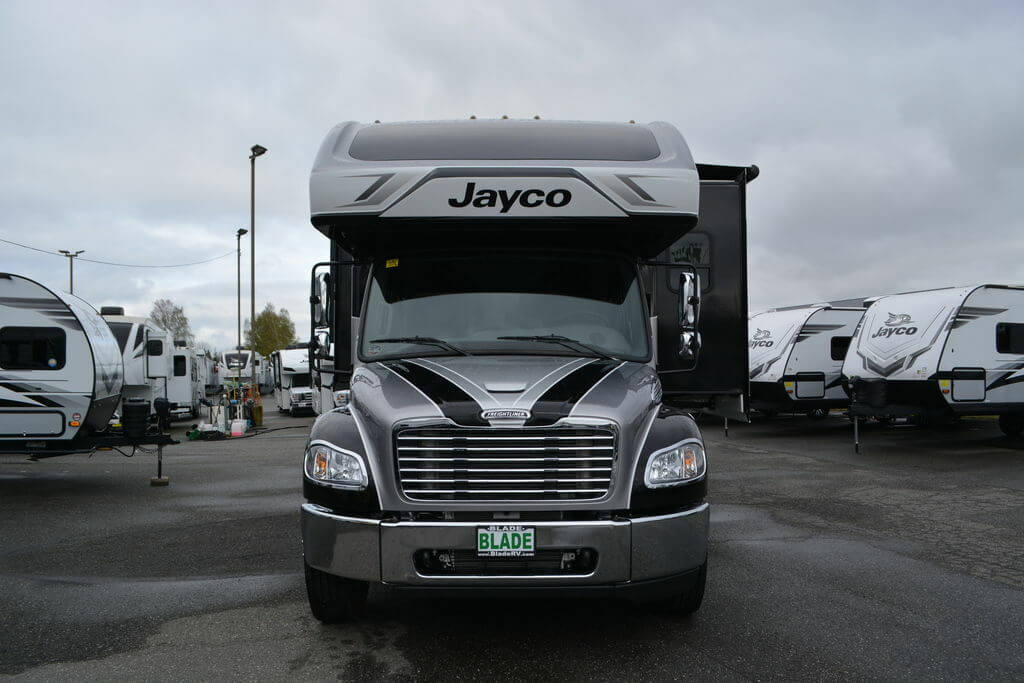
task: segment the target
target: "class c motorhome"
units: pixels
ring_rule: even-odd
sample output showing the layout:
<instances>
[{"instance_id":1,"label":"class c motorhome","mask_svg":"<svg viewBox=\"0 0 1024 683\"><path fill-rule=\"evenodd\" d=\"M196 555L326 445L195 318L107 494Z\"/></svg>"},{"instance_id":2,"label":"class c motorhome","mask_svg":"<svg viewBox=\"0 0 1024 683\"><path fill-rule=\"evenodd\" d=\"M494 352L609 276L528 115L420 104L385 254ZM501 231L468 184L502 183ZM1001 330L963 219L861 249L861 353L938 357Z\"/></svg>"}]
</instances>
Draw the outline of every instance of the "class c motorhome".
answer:
<instances>
[{"instance_id":1,"label":"class c motorhome","mask_svg":"<svg viewBox=\"0 0 1024 683\"><path fill-rule=\"evenodd\" d=\"M12 274L0 273L0 452L27 453L39 457L89 450L87 443L90 434L105 430L120 401L123 379L121 354L113 334L95 309L74 295L54 291L30 279Z\"/></svg>"},{"instance_id":2,"label":"class c motorhome","mask_svg":"<svg viewBox=\"0 0 1024 683\"><path fill-rule=\"evenodd\" d=\"M842 366L854 332L865 310L864 305L843 305L822 303L774 309L750 316L749 327L750 407L766 415L797 412L806 413L811 417L824 417L831 408L846 408L850 399L842 381Z\"/></svg>"},{"instance_id":3,"label":"class c motorhome","mask_svg":"<svg viewBox=\"0 0 1024 683\"><path fill-rule=\"evenodd\" d=\"M271 381L274 391L276 404L279 411L295 415L306 412L313 412L313 394L310 381L310 369L308 359L308 343L275 351L270 355L269 366L272 377Z\"/></svg>"},{"instance_id":4,"label":"class c motorhome","mask_svg":"<svg viewBox=\"0 0 1024 683\"><path fill-rule=\"evenodd\" d=\"M858 416L888 418L905 415L931 420L960 415L998 415L1000 427L1009 436L1019 436L1024 428L1024 286L986 284L897 294L877 299L863 316L842 370L852 389L851 413Z\"/></svg>"},{"instance_id":5,"label":"class c motorhome","mask_svg":"<svg viewBox=\"0 0 1024 683\"><path fill-rule=\"evenodd\" d=\"M315 266L311 280L311 365L334 399L312 428L304 460L302 530L307 592L313 615L326 622L347 618L365 601L368 585L381 583L415 590L643 596L684 614L698 609L704 592L709 517L706 452L699 428L685 408L743 418L747 390L745 193L757 167L696 165L683 138L672 125L473 120L366 125L350 122L332 129L319 150L310 179L311 222L331 241L331 261Z\"/></svg>"}]
</instances>

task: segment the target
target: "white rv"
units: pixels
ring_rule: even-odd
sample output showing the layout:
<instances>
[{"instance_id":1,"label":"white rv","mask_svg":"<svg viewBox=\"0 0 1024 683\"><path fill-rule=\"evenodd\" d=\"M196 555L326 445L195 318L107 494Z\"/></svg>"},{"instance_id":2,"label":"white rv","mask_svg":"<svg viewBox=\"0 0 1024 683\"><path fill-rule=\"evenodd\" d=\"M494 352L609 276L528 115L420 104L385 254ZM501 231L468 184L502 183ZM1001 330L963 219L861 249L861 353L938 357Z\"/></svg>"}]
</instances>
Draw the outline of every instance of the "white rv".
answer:
<instances>
[{"instance_id":1,"label":"white rv","mask_svg":"<svg viewBox=\"0 0 1024 683\"><path fill-rule=\"evenodd\" d=\"M987 284L922 291L882 297L874 302L863 317L842 369L852 388L851 412L855 415L879 417L910 416L931 419L955 415L1000 415L1000 426L1007 435L1018 436L1024 429L1024 287Z\"/></svg>"},{"instance_id":2,"label":"white rv","mask_svg":"<svg viewBox=\"0 0 1024 683\"><path fill-rule=\"evenodd\" d=\"M39 457L92 450L82 444L91 434L105 430L120 401L123 381L122 360L115 337L94 308L74 295L55 292L36 282L17 275L0 273L0 452L32 454Z\"/></svg>"},{"instance_id":3,"label":"white rv","mask_svg":"<svg viewBox=\"0 0 1024 683\"><path fill-rule=\"evenodd\" d=\"M172 340L168 332L159 327L152 319L145 317L125 316L123 307L101 307L101 314L116 339L122 354L124 371L124 387L121 400L140 398L149 402L152 408L155 398L168 398L168 386L171 370Z\"/></svg>"},{"instance_id":4,"label":"white rv","mask_svg":"<svg viewBox=\"0 0 1024 683\"><path fill-rule=\"evenodd\" d=\"M294 416L301 412L313 412L313 394L310 382L310 371L308 359L308 345L302 344L275 351L271 354L269 366L271 368L276 404L279 411L288 412Z\"/></svg>"},{"instance_id":5,"label":"white rv","mask_svg":"<svg viewBox=\"0 0 1024 683\"><path fill-rule=\"evenodd\" d=\"M220 362L220 379L223 385L231 383L239 383L246 384L253 383L255 374L254 351L247 349L241 349L222 352Z\"/></svg>"},{"instance_id":6,"label":"white rv","mask_svg":"<svg viewBox=\"0 0 1024 683\"><path fill-rule=\"evenodd\" d=\"M854 332L865 311L863 306L851 307L822 304L774 309L752 316L749 320L749 354L751 407L768 416L781 412L805 412L812 417L824 417L829 409L846 407L850 400L842 381L842 366Z\"/></svg>"},{"instance_id":7,"label":"white rv","mask_svg":"<svg viewBox=\"0 0 1024 683\"><path fill-rule=\"evenodd\" d=\"M171 362L172 366L168 382L167 398L170 402L170 409L172 418L184 418L188 419L196 417L199 412L200 401L205 397L205 378L200 376L201 355L197 353L195 348L189 346L184 341L175 340Z\"/></svg>"}]
</instances>

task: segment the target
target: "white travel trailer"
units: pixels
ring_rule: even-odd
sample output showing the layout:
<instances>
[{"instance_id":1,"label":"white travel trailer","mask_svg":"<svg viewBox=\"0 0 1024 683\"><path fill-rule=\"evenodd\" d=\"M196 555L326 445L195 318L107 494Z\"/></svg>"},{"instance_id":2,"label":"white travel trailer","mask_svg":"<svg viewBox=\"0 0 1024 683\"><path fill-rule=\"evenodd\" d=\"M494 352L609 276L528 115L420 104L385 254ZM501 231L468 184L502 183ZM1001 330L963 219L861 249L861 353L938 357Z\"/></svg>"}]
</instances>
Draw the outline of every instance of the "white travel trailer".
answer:
<instances>
[{"instance_id":1,"label":"white travel trailer","mask_svg":"<svg viewBox=\"0 0 1024 683\"><path fill-rule=\"evenodd\" d=\"M200 376L201 362L201 355L197 353L195 348L188 346L185 341L175 340L173 349L171 374L168 379L167 397L170 402L170 410L172 418L193 418L198 415L200 402L205 396L205 378Z\"/></svg>"},{"instance_id":2,"label":"white travel trailer","mask_svg":"<svg viewBox=\"0 0 1024 683\"><path fill-rule=\"evenodd\" d=\"M152 319L145 317L125 316L123 307L101 307L101 314L115 337L122 353L124 372L124 387L121 400L140 398L149 402L152 408L155 398L168 398L169 378L171 371L172 340L168 332L159 327Z\"/></svg>"},{"instance_id":3,"label":"white travel trailer","mask_svg":"<svg viewBox=\"0 0 1024 683\"><path fill-rule=\"evenodd\" d=\"M1024 428L1024 286L986 285L955 287L885 296L875 301L864 315L842 368L851 386L853 415L880 417L906 416L934 419L957 415L1000 415L1000 426L1007 435L1019 436Z\"/></svg>"},{"instance_id":4,"label":"white travel trailer","mask_svg":"<svg viewBox=\"0 0 1024 683\"><path fill-rule=\"evenodd\" d=\"M0 273L0 453L27 453L40 457L92 450L85 443L91 434L105 430L120 401L123 381L122 359L114 336L95 309L74 295L55 292L36 282L17 275Z\"/></svg>"},{"instance_id":5,"label":"white travel trailer","mask_svg":"<svg viewBox=\"0 0 1024 683\"><path fill-rule=\"evenodd\" d=\"M749 320L749 354L751 407L766 415L782 412L805 412L812 417L824 417L829 409L846 407L849 403L849 396L842 382L842 366L854 332L865 311L864 306L842 306L822 303L810 305L774 309L754 315Z\"/></svg>"},{"instance_id":6,"label":"white travel trailer","mask_svg":"<svg viewBox=\"0 0 1024 683\"><path fill-rule=\"evenodd\" d=\"M220 379L223 385L234 383L249 384L259 380L255 373L256 369L254 361L254 351L247 349L242 349L223 352L220 359Z\"/></svg>"},{"instance_id":7,"label":"white travel trailer","mask_svg":"<svg viewBox=\"0 0 1024 683\"><path fill-rule=\"evenodd\" d=\"M308 359L308 345L302 344L275 351L270 356L269 368L271 368L272 380L277 408L282 412L288 412L294 416L301 412L313 412L313 394L310 382L310 371Z\"/></svg>"}]
</instances>

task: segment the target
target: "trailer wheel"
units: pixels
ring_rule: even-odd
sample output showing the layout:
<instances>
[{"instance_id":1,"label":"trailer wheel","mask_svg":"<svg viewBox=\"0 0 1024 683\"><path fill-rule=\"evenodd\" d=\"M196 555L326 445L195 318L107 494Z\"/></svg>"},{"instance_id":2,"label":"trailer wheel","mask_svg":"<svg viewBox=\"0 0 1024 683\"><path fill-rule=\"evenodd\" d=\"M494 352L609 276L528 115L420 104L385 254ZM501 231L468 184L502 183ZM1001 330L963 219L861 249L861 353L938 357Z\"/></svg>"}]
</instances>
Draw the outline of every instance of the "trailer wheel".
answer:
<instances>
[{"instance_id":1,"label":"trailer wheel","mask_svg":"<svg viewBox=\"0 0 1024 683\"><path fill-rule=\"evenodd\" d=\"M324 623L333 623L350 620L361 615L364 611L369 587L367 583L339 577L317 570L304 562L307 595L311 611L315 618Z\"/></svg>"},{"instance_id":2,"label":"trailer wheel","mask_svg":"<svg viewBox=\"0 0 1024 683\"><path fill-rule=\"evenodd\" d=\"M998 424L1000 428L1006 436L1013 438L1019 438L1024 430L1024 414L1004 414L999 416Z\"/></svg>"},{"instance_id":3,"label":"trailer wheel","mask_svg":"<svg viewBox=\"0 0 1024 683\"><path fill-rule=\"evenodd\" d=\"M699 569L693 582L682 592L671 598L667 606L667 612L679 616L686 616L695 613L701 606L705 591L707 570L707 559L699 568Z\"/></svg>"}]
</instances>

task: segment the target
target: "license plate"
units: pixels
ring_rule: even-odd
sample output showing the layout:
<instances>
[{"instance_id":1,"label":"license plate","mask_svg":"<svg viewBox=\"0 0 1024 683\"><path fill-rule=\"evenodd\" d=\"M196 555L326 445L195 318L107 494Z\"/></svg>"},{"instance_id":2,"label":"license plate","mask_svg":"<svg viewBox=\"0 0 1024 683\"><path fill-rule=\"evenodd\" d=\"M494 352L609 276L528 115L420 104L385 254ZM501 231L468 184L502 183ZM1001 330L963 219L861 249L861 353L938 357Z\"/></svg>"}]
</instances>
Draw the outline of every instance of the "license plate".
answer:
<instances>
[{"instance_id":1,"label":"license plate","mask_svg":"<svg viewBox=\"0 0 1024 683\"><path fill-rule=\"evenodd\" d=\"M535 528L518 525L492 525L477 528L477 556L482 557L526 557L533 556L535 551Z\"/></svg>"}]
</instances>

